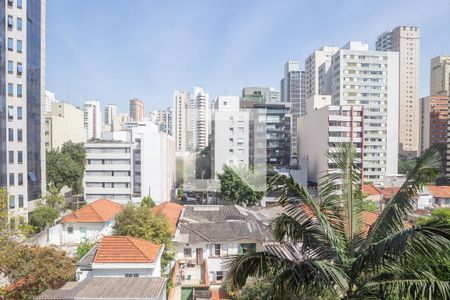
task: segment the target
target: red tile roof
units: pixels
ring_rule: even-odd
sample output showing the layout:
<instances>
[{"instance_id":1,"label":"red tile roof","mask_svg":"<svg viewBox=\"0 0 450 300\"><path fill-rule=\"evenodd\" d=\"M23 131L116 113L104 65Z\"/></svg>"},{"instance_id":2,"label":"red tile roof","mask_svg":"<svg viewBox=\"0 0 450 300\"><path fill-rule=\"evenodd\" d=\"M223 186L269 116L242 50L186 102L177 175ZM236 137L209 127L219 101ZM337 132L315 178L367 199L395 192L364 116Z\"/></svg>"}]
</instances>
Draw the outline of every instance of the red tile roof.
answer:
<instances>
[{"instance_id":1,"label":"red tile roof","mask_svg":"<svg viewBox=\"0 0 450 300\"><path fill-rule=\"evenodd\" d=\"M142 239L126 236L104 236L99 244L94 258L93 263L155 263L162 246Z\"/></svg>"},{"instance_id":2,"label":"red tile roof","mask_svg":"<svg viewBox=\"0 0 450 300\"><path fill-rule=\"evenodd\" d=\"M362 191L364 194L371 195L380 195L382 194L381 191L372 184L370 183L363 183L362 187Z\"/></svg>"},{"instance_id":3,"label":"red tile roof","mask_svg":"<svg viewBox=\"0 0 450 300\"><path fill-rule=\"evenodd\" d=\"M383 194L383 198L388 200L393 198L395 195L400 189L400 187L386 187L381 189L381 193Z\"/></svg>"},{"instance_id":4,"label":"red tile roof","mask_svg":"<svg viewBox=\"0 0 450 300\"><path fill-rule=\"evenodd\" d=\"M426 186L426 188L434 197L439 198L450 198L450 186Z\"/></svg>"},{"instance_id":5,"label":"red tile roof","mask_svg":"<svg viewBox=\"0 0 450 300\"><path fill-rule=\"evenodd\" d=\"M113 219L118 213L122 211L123 207L119 204L104 198L102 198L91 203L83 207L64 217L61 222L64 223L102 223L107 222Z\"/></svg>"},{"instance_id":6,"label":"red tile roof","mask_svg":"<svg viewBox=\"0 0 450 300\"><path fill-rule=\"evenodd\" d=\"M166 202L156 206L151 209L151 212L155 214L161 214L165 216L169 222L170 226L170 229L173 234L175 234L178 222L182 212L183 208L183 206L175 203L173 202Z\"/></svg>"}]
</instances>

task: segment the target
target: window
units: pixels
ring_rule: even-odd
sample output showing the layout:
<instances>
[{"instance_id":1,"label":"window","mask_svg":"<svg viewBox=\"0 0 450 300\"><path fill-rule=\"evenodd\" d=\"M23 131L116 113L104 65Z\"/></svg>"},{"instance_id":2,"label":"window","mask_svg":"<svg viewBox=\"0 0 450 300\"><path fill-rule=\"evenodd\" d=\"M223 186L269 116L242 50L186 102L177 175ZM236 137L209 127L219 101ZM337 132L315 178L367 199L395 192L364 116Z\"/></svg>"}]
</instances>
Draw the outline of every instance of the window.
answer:
<instances>
[{"instance_id":1,"label":"window","mask_svg":"<svg viewBox=\"0 0 450 300\"><path fill-rule=\"evenodd\" d=\"M18 53L22 53L22 40L17 40L17 51Z\"/></svg>"},{"instance_id":2,"label":"window","mask_svg":"<svg viewBox=\"0 0 450 300\"><path fill-rule=\"evenodd\" d=\"M22 8L22 0L17 0L17 6L18 8Z\"/></svg>"},{"instance_id":3,"label":"window","mask_svg":"<svg viewBox=\"0 0 450 300\"><path fill-rule=\"evenodd\" d=\"M222 281L224 277L223 271L217 271L216 274L216 281Z\"/></svg>"},{"instance_id":4,"label":"window","mask_svg":"<svg viewBox=\"0 0 450 300\"><path fill-rule=\"evenodd\" d=\"M8 7L10 7L10 9L13 5L13 0L8 0Z\"/></svg>"},{"instance_id":5,"label":"window","mask_svg":"<svg viewBox=\"0 0 450 300\"><path fill-rule=\"evenodd\" d=\"M8 30L12 30L14 23L13 18L12 16L8 16L8 20L7 22L8 26Z\"/></svg>"},{"instance_id":6,"label":"window","mask_svg":"<svg viewBox=\"0 0 450 300\"><path fill-rule=\"evenodd\" d=\"M14 186L14 173L9 173L9 186Z\"/></svg>"},{"instance_id":7,"label":"window","mask_svg":"<svg viewBox=\"0 0 450 300\"><path fill-rule=\"evenodd\" d=\"M22 63L18 62L17 65L17 75L20 76L22 75L23 71L23 67ZM19 50L19 47L18 48Z\"/></svg>"},{"instance_id":8,"label":"window","mask_svg":"<svg viewBox=\"0 0 450 300\"><path fill-rule=\"evenodd\" d=\"M21 186L23 185L23 173L18 173L18 185ZM20 196L19 197L20 199Z\"/></svg>"},{"instance_id":9,"label":"window","mask_svg":"<svg viewBox=\"0 0 450 300\"><path fill-rule=\"evenodd\" d=\"M23 162L23 151L18 151L18 164L22 164Z\"/></svg>"},{"instance_id":10,"label":"window","mask_svg":"<svg viewBox=\"0 0 450 300\"><path fill-rule=\"evenodd\" d=\"M14 163L14 151L8 151L9 162L10 164Z\"/></svg>"},{"instance_id":11,"label":"window","mask_svg":"<svg viewBox=\"0 0 450 300\"><path fill-rule=\"evenodd\" d=\"M13 96L14 94L13 90L14 88L13 84L12 83L8 83L8 94L9 96Z\"/></svg>"},{"instance_id":12,"label":"window","mask_svg":"<svg viewBox=\"0 0 450 300\"><path fill-rule=\"evenodd\" d=\"M69 234L73 234L73 228L74 227L70 226L67 228L67 233Z\"/></svg>"},{"instance_id":13,"label":"window","mask_svg":"<svg viewBox=\"0 0 450 300\"><path fill-rule=\"evenodd\" d=\"M12 38L8 38L8 49L9 51L13 51L13 40Z\"/></svg>"},{"instance_id":14,"label":"window","mask_svg":"<svg viewBox=\"0 0 450 300\"><path fill-rule=\"evenodd\" d=\"M19 208L23 208L24 206L24 197L23 195L19 195L18 197L19 201Z\"/></svg>"},{"instance_id":15,"label":"window","mask_svg":"<svg viewBox=\"0 0 450 300\"><path fill-rule=\"evenodd\" d=\"M125 273L125 277L139 277L139 274L137 273Z\"/></svg>"},{"instance_id":16,"label":"window","mask_svg":"<svg viewBox=\"0 0 450 300\"><path fill-rule=\"evenodd\" d=\"M184 257L192 257L192 249L190 248L185 248L183 249Z\"/></svg>"},{"instance_id":17,"label":"window","mask_svg":"<svg viewBox=\"0 0 450 300\"><path fill-rule=\"evenodd\" d=\"M22 31L22 18L17 18L17 29L20 31Z\"/></svg>"},{"instance_id":18,"label":"window","mask_svg":"<svg viewBox=\"0 0 450 300\"><path fill-rule=\"evenodd\" d=\"M12 128L8 128L8 140L9 142L13 142L14 140L14 129Z\"/></svg>"},{"instance_id":19,"label":"window","mask_svg":"<svg viewBox=\"0 0 450 300\"><path fill-rule=\"evenodd\" d=\"M8 72L9 74L13 74L13 70L14 66L13 61L10 61L9 59L8 64Z\"/></svg>"},{"instance_id":20,"label":"window","mask_svg":"<svg viewBox=\"0 0 450 300\"><path fill-rule=\"evenodd\" d=\"M12 194L9 199L10 201L10 209L14 209L15 207L15 198Z\"/></svg>"},{"instance_id":21,"label":"window","mask_svg":"<svg viewBox=\"0 0 450 300\"><path fill-rule=\"evenodd\" d=\"M23 111L21 106L18 106L17 109L17 118L18 120L22 120L23 115L22 117L22 115Z\"/></svg>"},{"instance_id":22,"label":"window","mask_svg":"<svg viewBox=\"0 0 450 300\"><path fill-rule=\"evenodd\" d=\"M18 84L17 87L17 96L18 98L22 98L23 92L23 88L21 84Z\"/></svg>"},{"instance_id":23,"label":"window","mask_svg":"<svg viewBox=\"0 0 450 300\"><path fill-rule=\"evenodd\" d=\"M243 244L239 244L239 254L243 254L249 251L251 251L255 252L256 250L256 244L254 243L241 243Z\"/></svg>"},{"instance_id":24,"label":"window","mask_svg":"<svg viewBox=\"0 0 450 300\"><path fill-rule=\"evenodd\" d=\"M214 244L214 255L216 256L220 256L221 254L221 244Z\"/></svg>"},{"instance_id":25,"label":"window","mask_svg":"<svg viewBox=\"0 0 450 300\"><path fill-rule=\"evenodd\" d=\"M23 140L23 133L22 129L17 129L17 141L22 142Z\"/></svg>"}]
</instances>

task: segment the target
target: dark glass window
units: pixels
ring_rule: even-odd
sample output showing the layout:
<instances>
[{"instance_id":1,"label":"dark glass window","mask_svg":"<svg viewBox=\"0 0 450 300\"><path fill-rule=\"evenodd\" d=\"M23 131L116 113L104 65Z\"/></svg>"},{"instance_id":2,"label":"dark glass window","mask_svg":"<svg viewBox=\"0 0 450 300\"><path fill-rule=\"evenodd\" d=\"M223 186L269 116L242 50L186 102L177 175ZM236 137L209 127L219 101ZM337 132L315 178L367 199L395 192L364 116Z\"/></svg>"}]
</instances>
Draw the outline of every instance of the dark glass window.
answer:
<instances>
[{"instance_id":1,"label":"dark glass window","mask_svg":"<svg viewBox=\"0 0 450 300\"><path fill-rule=\"evenodd\" d=\"M8 141L13 142L14 140L14 130L13 128L9 128L8 131Z\"/></svg>"},{"instance_id":2,"label":"dark glass window","mask_svg":"<svg viewBox=\"0 0 450 300\"><path fill-rule=\"evenodd\" d=\"M10 9L13 5L13 0L8 0L8 7L10 7Z\"/></svg>"},{"instance_id":3,"label":"dark glass window","mask_svg":"<svg viewBox=\"0 0 450 300\"><path fill-rule=\"evenodd\" d=\"M14 66L13 61L8 61L8 72L9 74L13 74L14 70Z\"/></svg>"},{"instance_id":4,"label":"dark glass window","mask_svg":"<svg viewBox=\"0 0 450 300\"><path fill-rule=\"evenodd\" d=\"M22 129L18 129L17 132L17 141L22 142L23 140L23 133Z\"/></svg>"},{"instance_id":5,"label":"dark glass window","mask_svg":"<svg viewBox=\"0 0 450 300\"><path fill-rule=\"evenodd\" d=\"M22 18L17 18L17 29L20 31L22 31Z\"/></svg>"},{"instance_id":6,"label":"dark glass window","mask_svg":"<svg viewBox=\"0 0 450 300\"><path fill-rule=\"evenodd\" d=\"M21 186L23 185L23 173L18 173L18 185Z\"/></svg>"},{"instance_id":7,"label":"dark glass window","mask_svg":"<svg viewBox=\"0 0 450 300\"><path fill-rule=\"evenodd\" d=\"M18 196L19 200L19 208L23 208L24 206L24 196L22 195L20 195Z\"/></svg>"},{"instance_id":8,"label":"dark glass window","mask_svg":"<svg viewBox=\"0 0 450 300\"><path fill-rule=\"evenodd\" d=\"M14 209L15 207L15 198L12 194L9 198L10 202L10 209Z\"/></svg>"},{"instance_id":9,"label":"dark glass window","mask_svg":"<svg viewBox=\"0 0 450 300\"><path fill-rule=\"evenodd\" d=\"M21 40L17 40L17 51L18 53L22 53L22 42Z\"/></svg>"},{"instance_id":10,"label":"dark glass window","mask_svg":"<svg viewBox=\"0 0 450 300\"><path fill-rule=\"evenodd\" d=\"M9 51L13 51L13 40L12 38L8 38L8 49Z\"/></svg>"},{"instance_id":11,"label":"dark glass window","mask_svg":"<svg viewBox=\"0 0 450 300\"><path fill-rule=\"evenodd\" d=\"M22 120L22 117L23 111L21 106L18 106L17 109L17 118L18 120Z\"/></svg>"},{"instance_id":12,"label":"dark glass window","mask_svg":"<svg viewBox=\"0 0 450 300\"><path fill-rule=\"evenodd\" d=\"M14 163L14 151L8 151L8 155L9 161L10 164Z\"/></svg>"},{"instance_id":13,"label":"dark glass window","mask_svg":"<svg viewBox=\"0 0 450 300\"><path fill-rule=\"evenodd\" d=\"M23 152L22 151L18 151L18 163L21 164L23 163Z\"/></svg>"},{"instance_id":14,"label":"dark glass window","mask_svg":"<svg viewBox=\"0 0 450 300\"><path fill-rule=\"evenodd\" d=\"M14 23L13 17L12 16L8 16L8 22L7 20L8 30L12 30Z\"/></svg>"},{"instance_id":15,"label":"dark glass window","mask_svg":"<svg viewBox=\"0 0 450 300\"><path fill-rule=\"evenodd\" d=\"M8 94L9 96L13 96L14 94L13 90L14 88L13 84L12 83L8 83Z\"/></svg>"},{"instance_id":16,"label":"dark glass window","mask_svg":"<svg viewBox=\"0 0 450 300\"><path fill-rule=\"evenodd\" d=\"M23 67L22 63L18 62L17 65L17 75L20 76L22 75L23 71ZM19 52L19 48L18 46L18 50Z\"/></svg>"},{"instance_id":17,"label":"dark glass window","mask_svg":"<svg viewBox=\"0 0 450 300\"><path fill-rule=\"evenodd\" d=\"M13 106L8 106L8 121L13 121L14 117L14 110Z\"/></svg>"},{"instance_id":18,"label":"dark glass window","mask_svg":"<svg viewBox=\"0 0 450 300\"><path fill-rule=\"evenodd\" d=\"M22 0L17 0L17 6L18 8L22 8Z\"/></svg>"},{"instance_id":19,"label":"dark glass window","mask_svg":"<svg viewBox=\"0 0 450 300\"><path fill-rule=\"evenodd\" d=\"M22 98L23 94L23 89L21 84L18 84L17 87L17 96L18 98Z\"/></svg>"},{"instance_id":20,"label":"dark glass window","mask_svg":"<svg viewBox=\"0 0 450 300\"><path fill-rule=\"evenodd\" d=\"M14 173L10 173L9 176L9 186L14 186L15 182L14 184Z\"/></svg>"}]
</instances>

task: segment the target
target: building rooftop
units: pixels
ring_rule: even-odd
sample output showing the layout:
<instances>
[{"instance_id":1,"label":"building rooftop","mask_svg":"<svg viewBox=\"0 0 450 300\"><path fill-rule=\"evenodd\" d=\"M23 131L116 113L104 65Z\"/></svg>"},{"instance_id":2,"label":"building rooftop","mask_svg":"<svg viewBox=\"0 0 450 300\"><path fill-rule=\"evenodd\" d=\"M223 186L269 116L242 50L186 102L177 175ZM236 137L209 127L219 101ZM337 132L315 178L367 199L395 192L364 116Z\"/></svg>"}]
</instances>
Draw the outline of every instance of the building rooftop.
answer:
<instances>
[{"instance_id":1,"label":"building rooftop","mask_svg":"<svg viewBox=\"0 0 450 300\"><path fill-rule=\"evenodd\" d=\"M55 290L51 289L46 291L36 298L38 300L53 300L104 299L124 299L122 300L131 299L136 300L143 299L148 300L160 298L165 289L165 285L166 279L159 277L97 277L95 278L88 278L80 282L69 282L61 288Z\"/></svg>"},{"instance_id":2,"label":"building rooftop","mask_svg":"<svg viewBox=\"0 0 450 300\"><path fill-rule=\"evenodd\" d=\"M371 183L363 183L362 187L362 191L364 195L365 194L373 196L378 195L382 195L382 192Z\"/></svg>"},{"instance_id":3,"label":"building rooftop","mask_svg":"<svg viewBox=\"0 0 450 300\"><path fill-rule=\"evenodd\" d=\"M149 241L137 238L126 236L106 236L78 262L78 265L89 265L93 263L155 263L163 247L162 245L155 244Z\"/></svg>"},{"instance_id":4,"label":"building rooftop","mask_svg":"<svg viewBox=\"0 0 450 300\"><path fill-rule=\"evenodd\" d=\"M426 188L434 197L439 198L450 198L450 186L426 186Z\"/></svg>"},{"instance_id":5,"label":"building rooftop","mask_svg":"<svg viewBox=\"0 0 450 300\"><path fill-rule=\"evenodd\" d=\"M231 221L237 221L262 220L257 213L249 210L237 205L185 205L184 210L183 219L190 221L201 223L213 223Z\"/></svg>"},{"instance_id":6,"label":"building rooftop","mask_svg":"<svg viewBox=\"0 0 450 300\"><path fill-rule=\"evenodd\" d=\"M123 206L117 203L107 199L103 198L91 203L63 217L61 223L102 223L111 221L118 213L122 211Z\"/></svg>"},{"instance_id":7,"label":"building rooftop","mask_svg":"<svg viewBox=\"0 0 450 300\"><path fill-rule=\"evenodd\" d=\"M175 203L173 202L166 202L156 206L151 209L152 213L157 214L161 214L165 216L169 222L170 228L172 234L175 234L179 220L182 214L183 210L183 206Z\"/></svg>"}]
</instances>

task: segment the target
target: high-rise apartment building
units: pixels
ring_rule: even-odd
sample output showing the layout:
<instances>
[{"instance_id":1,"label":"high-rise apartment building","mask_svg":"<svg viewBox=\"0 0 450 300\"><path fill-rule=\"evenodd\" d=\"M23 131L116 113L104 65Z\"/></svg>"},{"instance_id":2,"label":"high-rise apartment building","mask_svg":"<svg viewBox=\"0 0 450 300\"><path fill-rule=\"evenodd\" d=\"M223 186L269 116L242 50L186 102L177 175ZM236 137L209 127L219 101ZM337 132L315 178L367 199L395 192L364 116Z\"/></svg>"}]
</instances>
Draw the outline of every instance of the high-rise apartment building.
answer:
<instances>
[{"instance_id":1,"label":"high-rise apartment building","mask_svg":"<svg viewBox=\"0 0 450 300\"><path fill-rule=\"evenodd\" d=\"M0 104L1 108L0 117L0 187L6 187L9 197L10 217L21 216L27 218L28 202L36 199L45 194L45 159L44 136L44 115L46 106L45 95L45 1L33 0L26 1L0 1L0 16L0 39L2 46L0 50Z\"/></svg>"},{"instance_id":2,"label":"high-rise apartment building","mask_svg":"<svg viewBox=\"0 0 450 300\"><path fill-rule=\"evenodd\" d=\"M430 79L430 96L439 95L450 95L450 56L446 55L442 55L436 57L431 60Z\"/></svg>"},{"instance_id":3,"label":"high-rise apartment building","mask_svg":"<svg viewBox=\"0 0 450 300\"><path fill-rule=\"evenodd\" d=\"M141 100L137 98L134 98L130 100L130 117L132 121L134 121L138 122L143 120L144 114L144 102Z\"/></svg>"},{"instance_id":4,"label":"high-rise apartment building","mask_svg":"<svg viewBox=\"0 0 450 300\"><path fill-rule=\"evenodd\" d=\"M68 103L62 102L53 102L51 111L45 115L45 146L46 150L60 148L66 142L70 141L76 143L82 143L86 142L86 134L84 128L84 112L78 108Z\"/></svg>"},{"instance_id":5,"label":"high-rise apartment building","mask_svg":"<svg viewBox=\"0 0 450 300\"><path fill-rule=\"evenodd\" d=\"M86 131L86 136L87 140L94 139L100 139L101 137L102 129L101 131L102 126L101 115L100 102L95 100L86 100L84 106L84 127Z\"/></svg>"},{"instance_id":6,"label":"high-rise apartment building","mask_svg":"<svg viewBox=\"0 0 450 300\"><path fill-rule=\"evenodd\" d=\"M117 115L117 105L113 104L109 104L109 105L105 107L105 113L104 120L105 124L112 125Z\"/></svg>"},{"instance_id":7,"label":"high-rise apartment building","mask_svg":"<svg viewBox=\"0 0 450 300\"><path fill-rule=\"evenodd\" d=\"M176 142L176 152L194 151L206 147L209 142L209 121L210 117L209 106L209 96L202 87L194 87L194 92L178 91L174 92L174 100L172 119L172 132Z\"/></svg>"},{"instance_id":8,"label":"high-rise apartment building","mask_svg":"<svg viewBox=\"0 0 450 300\"><path fill-rule=\"evenodd\" d=\"M445 95L439 96L432 96L421 98L421 128L420 133L421 141L421 145L420 149L422 153L433 145L440 144L447 144L447 130L449 97Z\"/></svg>"},{"instance_id":9,"label":"high-rise apartment building","mask_svg":"<svg viewBox=\"0 0 450 300\"><path fill-rule=\"evenodd\" d=\"M332 73L332 105L364 106L364 153L363 160L364 164L362 169L364 178L378 184L382 184L386 174L396 174L398 159L398 134L399 60L397 52L381 51L370 51L365 43L351 41L333 55L331 67Z\"/></svg>"},{"instance_id":10,"label":"high-rise apartment building","mask_svg":"<svg viewBox=\"0 0 450 300\"><path fill-rule=\"evenodd\" d=\"M399 135L400 153L412 156L417 156L420 145L420 71L420 28L413 26L399 26L390 31L386 31L377 38L376 45L376 50L381 51L395 51L399 53Z\"/></svg>"},{"instance_id":11,"label":"high-rise apartment building","mask_svg":"<svg viewBox=\"0 0 450 300\"><path fill-rule=\"evenodd\" d=\"M220 96L215 99L212 119L211 150L212 155L211 159L212 173L214 177L221 173L224 165L230 166L245 167L249 167L250 128L249 111L240 108L240 98L237 96Z\"/></svg>"},{"instance_id":12,"label":"high-rise apartment building","mask_svg":"<svg viewBox=\"0 0 450 300\"><path fill-rule=\"evenodd\" d=\"M327 92L325 87L320 88L319 79L319 67L323 66L321 71L322 75L321 81L326 83L327 78L331 78L331 74L329 71L331 64L331 57L340 49L337 47L329 47L325 46L315 51L305 60L305 80L304 78L305 99L306 99L314 95L325 94L330 94Z\"/></svg>"},{"instance_id":13,"label":"high-rise apartment building","mask_svg":"<svg viewBox=\"0 0 450 300\"><path fill-rule=\"evenodd\" d=\"M55 93L54 93L50 91L46 90L45 93L45 113L50 113L52 108L52 103L57 101L55 97Z\"/></svg>"}]
</instances>

